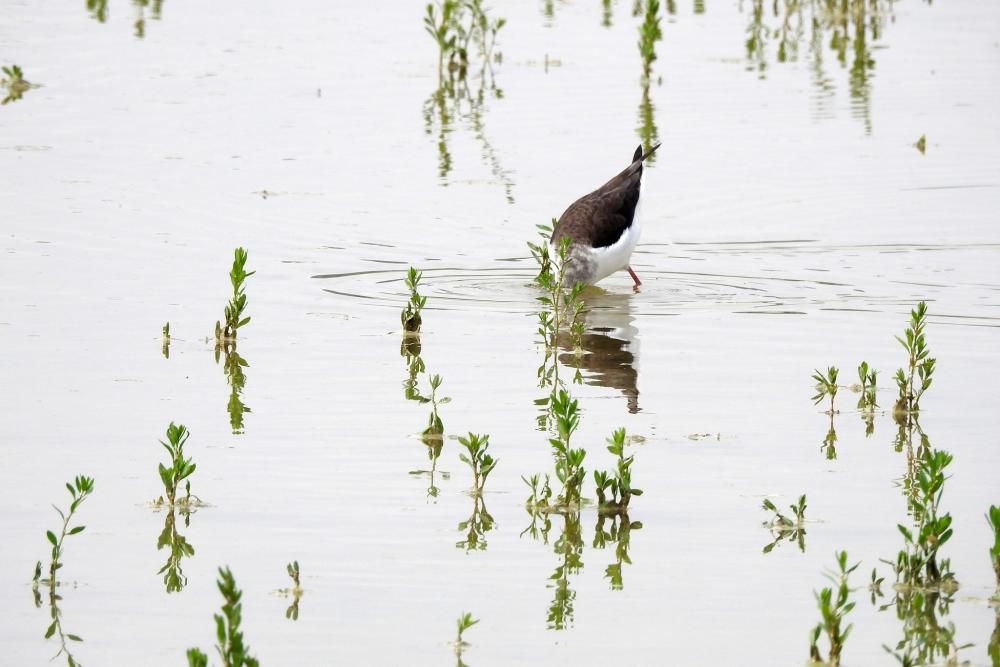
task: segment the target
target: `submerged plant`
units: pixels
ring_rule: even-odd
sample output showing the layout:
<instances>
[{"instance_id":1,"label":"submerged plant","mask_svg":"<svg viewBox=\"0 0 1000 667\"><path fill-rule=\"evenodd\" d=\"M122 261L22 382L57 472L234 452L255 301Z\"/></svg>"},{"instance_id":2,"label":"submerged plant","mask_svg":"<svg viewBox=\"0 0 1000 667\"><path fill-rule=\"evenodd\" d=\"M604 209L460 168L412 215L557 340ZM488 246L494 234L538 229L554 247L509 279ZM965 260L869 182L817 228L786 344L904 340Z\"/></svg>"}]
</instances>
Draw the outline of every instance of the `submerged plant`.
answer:
<instances>
[{"instance_id":1,"label":"submerged plant","mask_svg":"<svg viewBox=\"0 0 1000 667\"><path fill-rule=\"evenodd\" d=\"M473 474L473 484L471 491L473 495L481 495L488 476L496 466L497 462L487 451L489 446L489 435L485 434L480 435L469 432L467 437L459 437L459 441L469 455L460 452L459 459L471 467Z\"/></svg>"},{"instance_id":2,"label":"submerged plant","mask_svg":"<svg viewBox=\"0 0 1000 667\"><path fill-rule=\"evenodd\" d=\"M425 305L427 298L419 294L419 284L422 278L422 272L417 270L411 266L408 270L407 274L404 280L407 287L410 291L410 295L409 300L401 313L401 321L404 332L415 334L419 334L420 329L422 322L421 312Z\"/></svg>"},{"instance_id":3,"label":"submerged plant","mask_svg":"<svg viewBox=\"0 0 1000 667\"><path fill-rule=\"evenodd\" d=\"M595 471L594 476L598 498L598 505L601 510L615 512L626 512L632 496L642 496L642 490L631 487L631 473L630 469L635 455L625 456L624 452L627 441L626 431L623 427L618 429L606 440L608 444L608 451L617 457L616 467L612 472L600 471Z\"/></svg>"},{"instance_id":4,"label":"submerged plant","mask_svg":"<svg viewBox=\"0 0 1000 667\"><path fill-rule=\"evenodd\" d=\"M300 567L297 560L286 565L286 571L293 583L292 587L278 590L277 593L283 596L290 596L292 601L285 614L286 618L294 621L298 620L299 614L299 604L303 591L300 585Z\"/></svg>"},{"instance_id":5,"label":"submerged plant","mask_svg":"<svg viewBox=\"0 0 1000 667\"><path fill-rule=\"evenodd\" d=\"M237 247L234 252L234 259L229 276L233 290L233 294L224 311L224 325L218 320L215 329L216 346L223 346L235 344L237 337L237 330L250 322L250 318L243 315L247 302L244 283L247 277L254 275L255 271L246 272L245 268L249 253L243 247Z\"/></svg>"},{"instance_id":6,"label":"submerged plant","mask_svg":"<svg viewBox=\"0 0 1000 667\"><path fill-rule=\"evenodd\" d=\"M535 474L528 478L522 476L521 478L530 489L531 493L526 501L526 506L531 512L540 511L545 512L550 506L549 500L552 498L552 490L550 486L550 477L546 473L543 481L539 474Z\"/></svg>"},{"instance_id":7,"label":"submerged plant","mask_svg":"<svg viewBox=\"0 0 1000 667\"><path fill-rule=\"evenodd\" d=\"M876 399L877 383L877 372L874 368L870 368L866 361L862 361L858 368L858 374L860 382L860 394L857 408L864 412L870 412L879 406Z\"/></svg>"},{"instance_id":8,"label":"submerged plant","mask_svg":"<svg viewBox=\"0 0 1000 667\"><path fill-rule=\"evenodd\" d=\"M935 369L936 359L930 357L924 334L928 310L925 302L921 301L910 313L910 325L904 332L905 338L895 337L908 353L907 366L897 370L895 377L898 390L898 399L894 409L898 419L919 412L919 403L923 393L932 385L932 376Z\"/></svg>"},{"instance_id":9,"label":"submerged plant","mask_svg":"<svg viewBox=\"0 0 1000 667\"><path fill-rule=\"evenodd\" d=\"M243 402L241 397L246 385L246 375L244 369L249 367L248 362L233 348L225 350L223 367L224 373L230 386L230 395L227 404L227 411L229 415L231 431L234 435L243 433L245 428L244 421L244 415L252 410ZM216 352L218 361L218 347Z\"/></svg>"},{"instance_id":10,"label":"submerged plant","mask_svg":"<svg viewBox=\"0 0 1000 667\"><path fill-rule=\"evenodd\" d=\"M468 551L478 550L482 551L487 548L486 534L495 528L495 521L492 515L487 510L484 498L479 494L473 494L473 511L468 519L458 524L458 530L464 532L463 540L456 542L456 547Z\"/></svg>"},{"instance_id":11,"label":"submerged plant","mask_svg":"<svg viewBox=\"0 0 1000 667\"><path fill-rule=\"evenodd\" d=\"M182 424L178 425L171 422L166 430L167 442L160 441L161 446L166 450L170 458L169 466L160 463L158 468L160 477L165 489L166 503L171 509L179 504L187 508L191 498L189 479L185 484L186 497L178 503L176 496L180 483L192 475L197 466L190 457L184 457L184 447L190 435L186 427Z\"/></svg>"},{"instance_id":12,"label":"submerged plant","mask_svg":"<svg viewBox=\"0 0 1000 667\"><path fill-rule=\"evenodd\" d=\"M195 552L194 548L184 535L178 532L176 524L176 515L172 506L166 514L164 527L157 541L157 551L167 547L169 551L166 563L161 567L157 574L162 575L167 594L182 591L187 583L187 577L183 574L182 562L184 558L193 556ZM189 520L189 516L185 515L186 525Z\"/></svg>"},{"instance_id":13,"label":"submerged plant","mask_svg":"<svg viewBox=\"0 0 1000 667\"><path fill-rule=\"evenodd\" d=\"M561 558L550 579L549 587L553 589L553 600L549 607L547 621L549 629L562 630L572 626L574 617L574 605L576 594L570 587L570 575L578 573L582 568L583 539L579 512L563 512L563 524L561 533L554 543L554 552Z\"/></svg>"},{"instance_id":14,"label":"submerged plant","mask_svg":"<svg viewBox=\"0 0 1000 667\"><path fill-rule=\"evenodd\" d=\"M49 567L49 577L47 583L53 591L57 584L57 571L63 567L64 541L67 536L79 534L85 530L85 526L80 525L70 528L70 523L79 507L94 490L94 479L84 476L76 476L72 482L65 485L72 498L69 508L65 513L53 504L53 506L63 521L58 537L54 531L46 531L46 537L51 546L51 559ZM37 588L41 575L42 569L41 560L36 565L33 580L33 587Z\"/></svg>"},{"instance_id":15,"label":"submerged plant","mask_svg":"<svg viewBox=\"0 0 1000 667\"><path fill-rule=\"evenodd\" d=\"M818 404L823 401L825 397L829 396L830 400L830 407L827 414L835 414L834 400L838 390L837 380L839 371L836 367L829 366L825 375L817 369L814 372L812 379L816 381L816 395L812 397L814 404Z\"/></svg>"},{"instance_id":16,"label":"submerged plant","mask_svg":"<svg viewBox=\"0 0 1000 667\"><path fill-rule=\"evenodd\" d=\"M218 644L216 648L224 667L259 667L258 660L250 655L249 647L245 644L241 628L242 616L241 591L237 588L235 580L229 568L219 568L218 588L224 599L221 614L214 614ZM208 667L208 656L197 648L190 648L187 653L189 667Z\"/></svg>"},{"instance_id":17,"label":"submerged plant","mask_svg":"<svg viewBox=\"0 0 1000 667\"><path fill-rule=\"evenodd\" d=\"M849 600L850 594L853 590L848 587L848 577L861 563L848 567L847 562L848 557L846 551L836 552L838 571L827 573L827 576L835 586L821 589L815 596L822 620L811 632L810 661L835 666L840 664L841 653L852 628L852 624L842 627L845 616L854 608L855 604ZM825 634L829 643L828 658L824 661L819 645L820 637Z\"/></svg>"},{"instance_id":18,"label":"submerged plant","mask_svg":"<svg viewBox=\"0 0 1000 667\"><path fill-rule=\"evenodd\" d=\"M432 407L431 412L428 418L428 424L421 435L423 441L427 444L443 440L443 423L438 413L438 406L450 402L450 397L437 397L437 391L443 382L442 378L437 373L430 377L429 382L431 389L430 397L421 397L420 403L430 403Z\"/></svg>"},{"instance_id":19,"label":"submerged plant","mask_svg":"<svg viewBox=\"0 0 1000 667\"><path fill-rule=\"evenodd\" d=\"M794 518L783 515L771 500L765 498L762 505L762 509L773 514L771 518L762 524L770 530L775 538L773 542L763 548L763 553L768 553L783 540L794 541L798 544L800 551L804 552L806 531L804 527L805 522L806 494L799 496L797 503L790 505L791 514Z\"/></svg>"},{"instance_id":20,"label":"submerged plant","mask_svg":"<svg viewBox=\"0 0 1000 667\"><path fill-rule=\"evenodd\" d=\"M608 565L605 570L605 578L609 580L612 590L623 590L623 565L632 563L629 554L631 531L642 529L642 522L630 520L627 511L613 514L599 513L595 527L593 545L595 549L604 549L608 543L614 543L616 561ZM610 520L610 526L605 529L605 523Z\"/></svg>"}]
</instances>

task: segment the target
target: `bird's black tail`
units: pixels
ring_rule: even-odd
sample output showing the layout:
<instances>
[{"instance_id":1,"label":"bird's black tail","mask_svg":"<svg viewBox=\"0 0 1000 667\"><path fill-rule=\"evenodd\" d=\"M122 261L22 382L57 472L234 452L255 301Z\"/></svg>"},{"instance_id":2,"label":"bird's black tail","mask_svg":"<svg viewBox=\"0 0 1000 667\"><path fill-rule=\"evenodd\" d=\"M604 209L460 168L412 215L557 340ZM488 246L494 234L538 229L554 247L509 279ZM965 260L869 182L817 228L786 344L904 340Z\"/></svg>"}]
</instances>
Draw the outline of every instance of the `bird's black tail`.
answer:
<instances>
[{"instance_id":1,"label":"bird's black tail","mask_svg":"<svg viewBox=\"0 0 1000 667\"><path fill-rule=\"evenodd\" d=\"M661 144L659 142L648 151L644 155L643 153L641 144L638 146L633 156L632 163L639 161L645 161L649 157L659 148Z\"/></svg>"}]
</instances>

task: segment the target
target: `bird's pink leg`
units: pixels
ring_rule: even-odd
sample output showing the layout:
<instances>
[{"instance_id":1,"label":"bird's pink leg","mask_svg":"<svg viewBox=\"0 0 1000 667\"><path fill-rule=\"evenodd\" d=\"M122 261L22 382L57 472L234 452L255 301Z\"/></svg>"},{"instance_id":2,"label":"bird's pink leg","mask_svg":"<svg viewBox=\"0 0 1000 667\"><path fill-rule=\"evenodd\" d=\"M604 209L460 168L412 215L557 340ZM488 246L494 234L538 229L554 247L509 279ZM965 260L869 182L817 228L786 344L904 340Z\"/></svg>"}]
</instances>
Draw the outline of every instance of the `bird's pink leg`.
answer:
<instances>
[{"instance_id":1,"label":"bird's pink leg","mask_svg":"<svg viewBox=\"0 0 1000 667\"><path fill-rule=\"evenodd\" d=\"M634 281L636 288L642 284L638 277L632 268L628 265L627 270Z\"/></svg>"}]
</instances>

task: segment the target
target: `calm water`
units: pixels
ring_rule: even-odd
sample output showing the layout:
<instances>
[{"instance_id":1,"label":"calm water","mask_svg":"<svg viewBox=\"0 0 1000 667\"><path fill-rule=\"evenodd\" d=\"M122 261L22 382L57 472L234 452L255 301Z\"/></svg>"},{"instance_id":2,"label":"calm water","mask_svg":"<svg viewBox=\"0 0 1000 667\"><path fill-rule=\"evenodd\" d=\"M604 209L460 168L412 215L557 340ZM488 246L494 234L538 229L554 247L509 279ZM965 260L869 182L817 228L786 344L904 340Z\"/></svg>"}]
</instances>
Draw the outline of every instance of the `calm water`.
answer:
<instances>
[{"instance_id":1,"label":"calm water","mask_svg":"<svg viewBox=\"0 0 1000 667\"><path fill-rule=\"evenodd\" d=\"M465 609L481 619L462 658L467 664L798 665L807 662L809 631L819 619L813 597L839 548L861 562L844 665L897 664L882 648L904 638L889 583L908 506L898 483L907 466L891 415L878 413L869 437L848 390L838 396L836 459L823 447L830 420L810 401L812 369L837 364L846 384L863 358L882 372L880 404L893 405L892 373L905 359L895 340L917 300L930 302L928 340L939 366L920 423L933 445L955 454L941 507L954 517L954 538L943 548L962 586L939 624L954 623L962 661L991 666L987 646L997 626L985 509L1000 502L997 399L1000 339L1000 5L990 1L900 2L863 16L828 14L819 2L788 14L769 3L666 2L651 84L643 87L632 2L508 3L492 80L473 72L454 98L438 91L436 47L422 29L423 4L109 2L6 2L0 15L0 64L18 63L35 87L0 109L0 343L3 383L0 585L2 665L45 665L61 646L44 638L50 610L32 604L30 574L67 498L63 483L80 472L96 477L97 491L79 510L86 532L68 539L60 606L63 630L84 638L69 648L85 665L181 665L188 646L212 647L216 567L229 564L243 590L245 636L264 665L449 665L454 619ZM624 166L639 140L664 142L644 184L645 235L632 264L645 282L637 294L624 273L590 292L583 385L571 387L584 412L575 443L588 449L587 470L613 466L603 440L620 425L636 436L632 522L618 590L605 570L619 561L614 538L601 545L596 511L553 519L547 542L532 537L521 476L553 469L545 433L538 430L536 291L524 241L574 199ZM170 420L189 426L194 492L211 505L172 526L195 550L182 560L184 590L167 594L161 573L170 548L156 549L168 517L147 507L161 492L158 442ZM398 332L405 268L424 268L423 393L432 373L442 375L444 445L434 468L420 439L430 407L405 399L406 364ZM230 382L208 339L230 291L226 274L236 245L250 249L249 326L241 332L243 426L232 431ZM493 523L470 550L467 522L477 509L453 435L488 432L498 464L483 499ZM806 550L785 541L768 554L763 497L784 506L808 494ZM286 620L286 562L303 567L299 619ZM875 606L865 590L873 566L888 579ZM169 320L173 337L168 360L161 354L159 330ZM573 609L550 612L560 593Z\"/></svg>"}]
</instances>

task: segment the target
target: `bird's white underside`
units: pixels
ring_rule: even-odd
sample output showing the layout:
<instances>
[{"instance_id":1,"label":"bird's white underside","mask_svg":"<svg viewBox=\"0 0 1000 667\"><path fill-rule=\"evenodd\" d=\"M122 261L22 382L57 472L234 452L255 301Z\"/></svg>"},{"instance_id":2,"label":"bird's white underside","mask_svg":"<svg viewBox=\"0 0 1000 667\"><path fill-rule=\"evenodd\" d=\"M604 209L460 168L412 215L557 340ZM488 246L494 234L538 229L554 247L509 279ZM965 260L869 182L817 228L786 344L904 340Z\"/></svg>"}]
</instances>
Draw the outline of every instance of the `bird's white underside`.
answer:
<instances>
[{"instance_id":1,"label":"bird's white underside","mask_svg":"<svg viewBox=\"0 0 1000 667\"><path fill-rule=\"evenodd\" d=\"M594 267L592 276L585 282L593 284L605 278L618 271L623 270L629 265L631 256L640 238L642 217L642 199L640 195L634 214L632 224L624 232L617 242L607 247L581 249L589 255Z\"/></svg>"}]
</instances>

